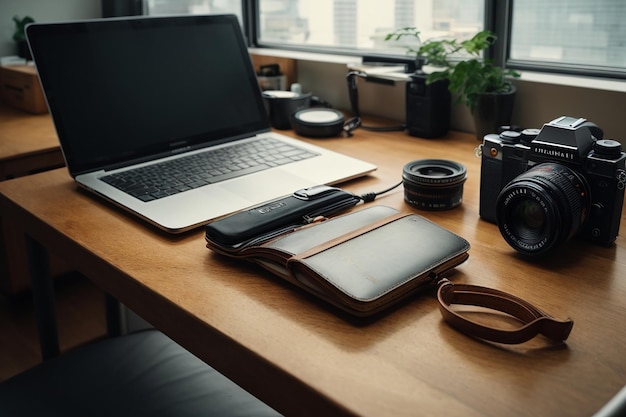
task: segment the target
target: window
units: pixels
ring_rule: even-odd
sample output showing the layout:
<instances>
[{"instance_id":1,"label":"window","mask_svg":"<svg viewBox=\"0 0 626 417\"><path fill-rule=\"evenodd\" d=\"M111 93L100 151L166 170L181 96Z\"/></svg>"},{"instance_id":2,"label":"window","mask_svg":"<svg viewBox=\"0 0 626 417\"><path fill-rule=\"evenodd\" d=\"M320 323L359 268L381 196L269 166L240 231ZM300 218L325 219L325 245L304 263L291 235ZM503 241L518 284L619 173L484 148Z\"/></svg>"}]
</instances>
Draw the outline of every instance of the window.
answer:
<instances>
[{"instance_id":1,"label":"window","mask_svg":"<svg viewBox=\"0 0 626 417\"><path fill-rule=\"evenodd\" d=\"M386 35L396 29L406 27L417 27L422 40L432 37L446 37L467 38L484 28L484 0L277 0L258 0L258 21L257 40L259 45L296 47L300 48L334 50L345 52L381 51L392 52L395 45L384 40Z\"/></svg>"},{"instance_id":2,"label":"window","mask_svg":"<svg viewBox=\"0 0 626 417\"><path fill-rule=\"evenodd\" d=\"M509 56L511 64L520 66L535 67L539 66L575 70L579 72L608 71L623 72L626 68L626 3L622 0L553 0L549 1L539 0L514 0L512 10L511 43Z\"/></svg>"},{"instance_id":3,"label":"window","mask_svg":"<svg viewBox=\"0 0 626 417\"><path fill-rule=\"evenodd\" d=\"M495 31L499 38L492 53L498 62L505 62L507 66L522 69L626 78L626 0L344 0L142 0L145 14L198 13L234 13L239 16L244 30L254 46L304 50L355 55L376 54L404 55L402 43L384 42L385 35L401 27L417 27L422 41L432 37L467 38L486 28ZM132 0L102 0L106 3L127 4Z\"/></svg>"},{"instance_id":4,"label":"window","mask_svg":"<svg viewBox=\"0 0 626 417\"><path fill-rule=\"evenodd\" d=\"M144 14L153 15L184 14L211 14L234 13L239 17L240 23L242 20L242 2L238 0L235 1L231 0L144 0Z\"/></svg>"}]
</instances>

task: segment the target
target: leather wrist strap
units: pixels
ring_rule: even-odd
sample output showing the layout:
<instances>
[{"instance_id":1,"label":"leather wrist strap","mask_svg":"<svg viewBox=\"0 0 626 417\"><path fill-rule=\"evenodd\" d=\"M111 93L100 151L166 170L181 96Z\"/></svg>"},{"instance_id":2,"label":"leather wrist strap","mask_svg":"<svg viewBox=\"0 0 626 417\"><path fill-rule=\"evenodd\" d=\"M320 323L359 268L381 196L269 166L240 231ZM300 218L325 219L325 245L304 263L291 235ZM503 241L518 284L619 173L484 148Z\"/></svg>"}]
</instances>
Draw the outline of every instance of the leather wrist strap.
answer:
<instances>
[{"instance_id":1,"label":"leather wrist strap","mask_svg":"<svg viewBox=\"0 0 626 417\"><path fill-rule=\"evenodd\" d=\"M437 294L441 313L448 324L463 333L486 340L506 344L514 344L526 342L540 333L555 342L564 342L570 334L574 322L569 319L563 321L555 319L526 301L507 293L489 288L472 285L460 284L454 284L445 278L439 282L439 286ZM521 321L523 325L519 329L505 330L480 324L460 315L450 307L454 304L479 306L507 313Z\"/></svg>"}]
</instances>

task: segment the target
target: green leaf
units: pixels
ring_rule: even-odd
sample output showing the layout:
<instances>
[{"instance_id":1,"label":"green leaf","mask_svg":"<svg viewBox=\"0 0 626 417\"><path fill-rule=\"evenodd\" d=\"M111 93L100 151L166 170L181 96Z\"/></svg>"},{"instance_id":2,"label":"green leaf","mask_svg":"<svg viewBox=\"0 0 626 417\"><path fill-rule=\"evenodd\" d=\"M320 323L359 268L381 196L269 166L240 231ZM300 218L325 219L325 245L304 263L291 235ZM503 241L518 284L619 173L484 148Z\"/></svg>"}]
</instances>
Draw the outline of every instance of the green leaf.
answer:
<instances>
[{"instance_id":1,"label":"green leaf","mask_svg":"<svg viewBox=\"0 0 626 417\"><path fill-rule=\"evenodd\" d=\"M26 40L25 33L25 28L28 24L36 22L31 16L26 16L20 19L17 15L12 18L15 24L15 30L13 36L13 40L17 42L24 41Z\"/></svg>"}]
</instances>

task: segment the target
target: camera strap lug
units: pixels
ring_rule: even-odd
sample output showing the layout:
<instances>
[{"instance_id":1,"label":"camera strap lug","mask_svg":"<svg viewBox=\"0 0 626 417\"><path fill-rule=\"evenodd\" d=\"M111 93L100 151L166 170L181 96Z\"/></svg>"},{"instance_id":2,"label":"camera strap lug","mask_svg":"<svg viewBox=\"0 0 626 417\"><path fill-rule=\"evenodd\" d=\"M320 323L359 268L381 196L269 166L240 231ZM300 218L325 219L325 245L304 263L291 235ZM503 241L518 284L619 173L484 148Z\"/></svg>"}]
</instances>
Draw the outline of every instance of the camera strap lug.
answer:
<instances>
[{"instance_id":1,"label":"camera strap lug","mask_svg":"<svg viewBox=\"0 0 626 417\"><path fill-rule=\"evenodd\" d=\"M474 148L474 155L479 158L483 157L482 156L483 145L482 143L478 145L478 146Z\"/></svg>"}]
</instances>

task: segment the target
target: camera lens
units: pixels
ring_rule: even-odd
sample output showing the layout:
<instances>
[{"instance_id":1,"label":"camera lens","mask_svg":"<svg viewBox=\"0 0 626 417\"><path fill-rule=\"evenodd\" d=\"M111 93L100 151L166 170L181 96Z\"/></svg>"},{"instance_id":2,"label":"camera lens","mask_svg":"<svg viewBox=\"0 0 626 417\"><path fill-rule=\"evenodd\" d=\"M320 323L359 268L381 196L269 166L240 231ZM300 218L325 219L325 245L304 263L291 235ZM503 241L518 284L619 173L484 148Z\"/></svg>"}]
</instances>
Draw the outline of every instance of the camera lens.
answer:
<instances>
[{"instance_id":1,"label":"camera lens","mask_svg":"<svg viewBox=\"0 0 626 417\"><path fill-rule=\"evenodd\" d=\"M501 190L496 202L496 216L498 225L505 240L515 249L527 255L542 255L576 234L585 222L589 209L588 187L583 177L568 167L555 163L543 163L518 176Z\"/></svg>"},{"instance_id":2,"label":"camera lens","mask_svg":"<svg viewBox=\"0 0 626 417\"><path fill-rule=\"evenodd\" d=\"M403 180L405 201L410 205L416 208L426 210L446 210L454 208L462 203L463 185L467 177L467 172L464 166L453 161L429 159L410 162L403 167Z\"/></svg>"},{"instance_id":3,"label":"camera lens","mask_svg":"<svg viewBox=\"0 0 626 417\"><path fill-rule=\"evenodd\" d=\"M514 218L518 219L513 225L516 235L523 239L528 240L536 239L542 235L545 229L546 219L540 204L536 201L532 200L523 200L513 207L514 212L512 213Z\"/></svg>"}]
</instances>

